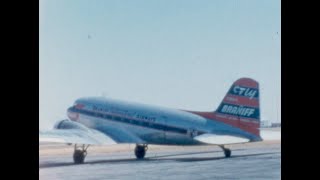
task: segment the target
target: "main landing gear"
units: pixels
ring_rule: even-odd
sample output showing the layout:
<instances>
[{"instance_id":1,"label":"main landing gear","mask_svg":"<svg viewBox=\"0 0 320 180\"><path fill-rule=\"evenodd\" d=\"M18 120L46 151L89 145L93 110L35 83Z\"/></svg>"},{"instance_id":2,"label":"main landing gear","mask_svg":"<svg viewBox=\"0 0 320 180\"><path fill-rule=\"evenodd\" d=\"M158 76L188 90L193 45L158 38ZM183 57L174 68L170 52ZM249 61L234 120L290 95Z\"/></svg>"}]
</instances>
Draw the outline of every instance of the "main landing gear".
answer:
<instances>
[{"instance_id":1,"label":"main landing gear","mask_svg":"<svg viewBox=\"0 0 320 180\"><path fill-rule=\"evenodd\" d=\"M148 148L147 144L143 144L141 145L137 144L135 148L135 154L137 159L143 159L145 155Z\"/></svg>"},{"instance_id":2,"label":"main landing gear","mask_svg":"<svg viewBox=\"0 0 320 180\"><path fill-rule=\"evenodd\" d=\"M221 147L224 152L226 158L229 158L231 155L231 150L229 149L224 147L224 145L219 146Z\"/></svg>"},{"instance_id":3,"label":"main landing gear","mask_svg":"<svg viewBox=\"0 0 320 180\"><path fill-rule=\"evenodd\" d=\"M87 154L87 150L89 146L90 145L84 146L86 145L83 145L79 147L78 148L77 144L75 144L74 149L73 159L75 164L81 164L83 163L85 158Z\"/></svg>"}]
</instances>

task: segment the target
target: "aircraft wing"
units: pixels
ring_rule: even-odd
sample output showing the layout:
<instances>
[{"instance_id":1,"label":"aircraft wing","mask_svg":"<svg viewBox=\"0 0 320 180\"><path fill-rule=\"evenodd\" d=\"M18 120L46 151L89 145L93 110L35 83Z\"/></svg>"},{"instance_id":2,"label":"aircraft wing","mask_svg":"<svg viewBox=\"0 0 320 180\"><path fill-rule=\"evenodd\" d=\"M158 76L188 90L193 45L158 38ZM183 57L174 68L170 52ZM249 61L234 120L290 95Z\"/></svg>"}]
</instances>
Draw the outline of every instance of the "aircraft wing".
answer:
<instances>
[{"instance_id":1,"label":"aircraft wing","mask_svg":"<svg viewBox=\"0 0 320 180\"><path fill-rule=\"evenodd\" d=\"M76 122L68 120L62 120L55 125L55 129L47 131L39 131L39 142L51 142L62 143L81 144L104 145L108 145L120 143L126 143L145 144L145 142L135 135L123 128L117 127L119 128L113 127L105 127L97 126L93 129Z\"/></svg>"},{"instance_id":2,"label":"aircraft wing","mask_svg":"<svg viewBox=\"0 0 320 180\"><path fill-rule=\"evenodd\" d=\"M85 131L80 129L53 129L55 130L43 131L39 131L39 142L44 142L65 143L79 144L96 145L106 145L117 144L113 139L102 133L98 131L91 129L89 131Z\"/></svg>"},{"instance_id":3,"label":"aircraft wing","mask_svg":"<svg viewBox=\"0 0 320 180\"><path fill-rule=\"evenodd\" d=\"M194 137L195 140L208 144L220 145L233 144L244 143L249 142L249 139L237 137L229 135L225 135L211 134L204 134Z\"/></svg>"}]
</instances>

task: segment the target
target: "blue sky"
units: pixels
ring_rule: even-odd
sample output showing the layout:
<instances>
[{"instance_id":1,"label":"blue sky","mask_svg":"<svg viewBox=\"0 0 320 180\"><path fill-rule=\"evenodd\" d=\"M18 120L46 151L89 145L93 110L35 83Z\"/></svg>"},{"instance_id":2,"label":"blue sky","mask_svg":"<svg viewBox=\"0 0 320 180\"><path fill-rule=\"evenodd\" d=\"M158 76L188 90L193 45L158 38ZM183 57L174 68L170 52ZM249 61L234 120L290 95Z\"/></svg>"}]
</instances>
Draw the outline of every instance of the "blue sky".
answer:
<instances>
[{"instance_id":1,"label":"blue sky","mask_svg":"<svg viewBox=\"0 0 320 180\"><path fill-rule=\"evenodd\" d=\"M211 111L216 109L233 82L241 77L250 77L260 82L261 100L261 120L281 121L281 20L280 1L274 0L198 0L67 0L40 0L39 18L39 45L39 105L39 129L51 128L55 121L66 118L66 110L79 97L104 95L112 98L182 109L205 111Z\"/></svg>"}]
</instances>

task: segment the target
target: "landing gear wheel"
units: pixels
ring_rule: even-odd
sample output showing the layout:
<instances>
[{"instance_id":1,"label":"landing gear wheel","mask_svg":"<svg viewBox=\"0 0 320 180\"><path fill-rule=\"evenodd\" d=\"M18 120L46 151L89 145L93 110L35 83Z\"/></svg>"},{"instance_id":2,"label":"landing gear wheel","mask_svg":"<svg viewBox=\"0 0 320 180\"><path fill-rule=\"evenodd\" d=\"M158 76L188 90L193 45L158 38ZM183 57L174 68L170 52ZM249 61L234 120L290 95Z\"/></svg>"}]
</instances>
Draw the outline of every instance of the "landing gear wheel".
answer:
<instances>
[{"instance_id":1,"label":"landing gear wheel","mask_svg":"<svg viewBox=\"0 0 320 180\"><path fill-rule=\"evenodd\" d=\"M147 145L136 145L135 151L135 155L137 159L143 159L146 153L147 149Z\"/></svg>"},{"instance_id":2,"label":"landing gear wheel","mask_svg":"<svg viewBox=\"0 0 320 180\"><path fill-rule=\"evenodd\" d=\"M82 164L84 161L86 154L87 153L81 150L75 150L73 155L73 159L75 164Z\"/></svg>"},{"instance_id":3,"label":"landing gear wheel","mask_svg":"<svg viewBox=\"0 0 320 180\"><path fill-rule=\"evenodd\" d=\"M74 153L73 155L73 159L75 164L80 164L84 163L85 158L87 154L87 150L89 146L89 145L85 147L85 145L82 146L82 148L78 148L76 144L75 145Z\"/></svg>"}]
</instances>

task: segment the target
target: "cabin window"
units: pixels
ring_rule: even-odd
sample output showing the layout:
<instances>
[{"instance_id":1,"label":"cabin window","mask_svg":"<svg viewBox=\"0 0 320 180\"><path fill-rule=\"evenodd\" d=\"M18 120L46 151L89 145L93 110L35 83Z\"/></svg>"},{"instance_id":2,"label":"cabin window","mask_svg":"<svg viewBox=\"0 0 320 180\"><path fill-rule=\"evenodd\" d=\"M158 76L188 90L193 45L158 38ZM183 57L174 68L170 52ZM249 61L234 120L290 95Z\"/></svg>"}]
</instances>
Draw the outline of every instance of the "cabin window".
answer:
<instances>
[{"instance_id":1,"label":"cabin window","mask_svg":"<svg viewBox=\"0 0 320 180\"><path fill-rule=\"evenodd\" d=\"M125 121L123 122L129 122L131 121L127 118L122 119Z\"/></svg>"}]
</instances>

